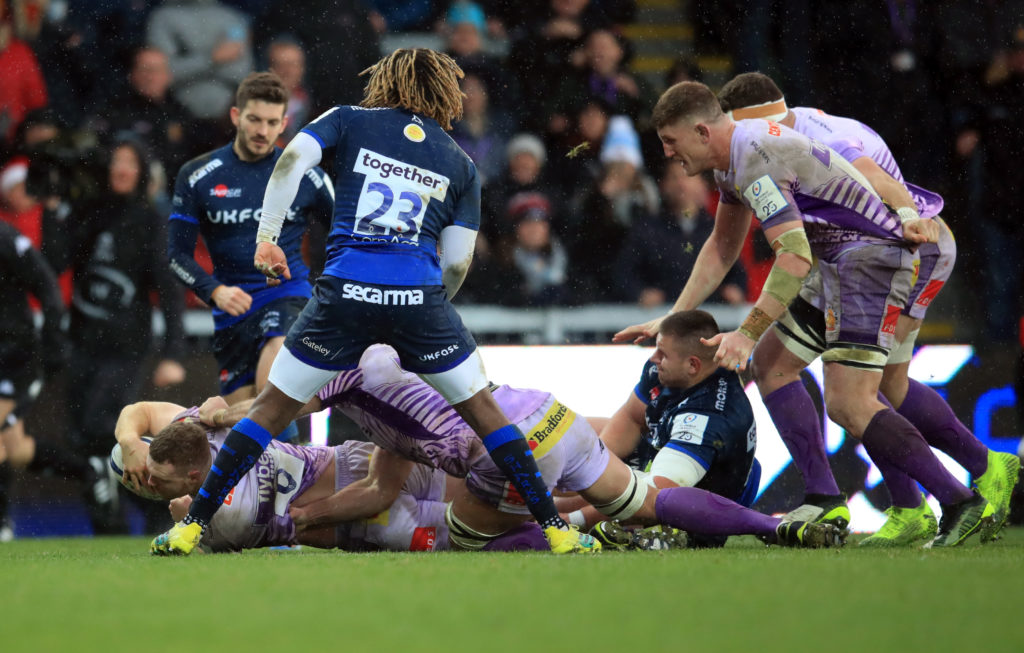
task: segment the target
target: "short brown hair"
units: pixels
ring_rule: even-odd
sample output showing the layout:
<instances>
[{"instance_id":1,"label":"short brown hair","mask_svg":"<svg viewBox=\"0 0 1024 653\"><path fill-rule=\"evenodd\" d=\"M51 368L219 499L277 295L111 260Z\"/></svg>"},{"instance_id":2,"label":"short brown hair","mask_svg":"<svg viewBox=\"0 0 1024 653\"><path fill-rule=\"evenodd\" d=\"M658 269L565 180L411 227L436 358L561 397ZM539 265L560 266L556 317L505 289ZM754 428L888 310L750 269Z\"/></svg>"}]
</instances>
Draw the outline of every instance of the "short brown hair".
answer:
<instances>
[{"instance_id":1,"label":"short brown hair","mask_svg":"<svg viewBox=\"0 0 1024 653\"><path fill-rule=\"evenodd\" d=\"M716 335L720 332L717 323L711 314L701 310L679 311L670 315L663 320L659 330L662 335L674 338L680 343L682 350L706 360L713 358L716 348L707 346L699 342L701 338L709 339Z\"/></svg>"},{"instance_id":2,"label":"short brown hair","mask_svg":"<svg viewBox=\"0 0 1024 653\"><path fill-rule=\"evenodd\" d=\"M717 96L722 109L725 112L784 99L782 92L771 78L759 72L751 72L738 75L724 85Z\"/></svg>"},{"instance_id":3,"label":"short brown hair","mask_svg":"<svg viewBox=\"0 0 1024 653\"><path fill-rule=\"evenodd\" d=\"M464 77L463 71L450 56L425 48L410 49L398 49L359 74L369 76L361 106L368 108L402 108L425 115L437 121L443 129L450 130L452 121L462 118L462 94L458 81Z\"/></svg>"},{"instance_id":4,"label":"short brown hair","mask_svg":"<svg viewBox=\"0 0 1024 653\"><path fill-rule=\"evenodd\" d=\"M678 83L664 92L656 104L652 113L652 121L656 129L671 125L682 119L694 122L714 122L723 116L718 100L708 87L701 83L688 81Z\"/></svg>"},{"instance_id":5,"label":"short brown hair","mask_svg":"<svg viewBox=\"0 0 1024 653\"><path fill-rule=\"evenodd\" d=\"M245 108L249 100L258 100L273 104L287 105L289 100L289 92L278 75L272 72L254 72L245 77L237 88L234 106L241 110Z\"/></svg>"},{"instance_id":6,"label":"short brown hair","mask_svg":"<svg viewBox=\"0 0 1024 653\"><path fill-rule=\"evenodd\" d=\"M149 455L155 462L163 464L168 463L173 464L179 471L183 471L203 467L211 457L210 447L205 428L198 423L185 421L177 421L170 424L156 434L150 444Z\"/></svg>"}]
</instances>

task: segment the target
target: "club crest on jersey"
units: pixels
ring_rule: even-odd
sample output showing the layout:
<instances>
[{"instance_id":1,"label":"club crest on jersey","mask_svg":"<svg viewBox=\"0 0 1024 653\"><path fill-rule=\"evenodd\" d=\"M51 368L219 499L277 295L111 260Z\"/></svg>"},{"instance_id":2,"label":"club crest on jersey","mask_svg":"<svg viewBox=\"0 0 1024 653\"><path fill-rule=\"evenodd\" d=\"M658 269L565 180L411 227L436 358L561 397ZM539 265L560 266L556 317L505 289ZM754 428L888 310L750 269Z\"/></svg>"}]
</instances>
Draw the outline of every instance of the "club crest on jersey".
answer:
<instances>
[{"instance_id":1,"label":"club crest on jersey","mask_svg":"<svg viewBox=\"0 0 1024 653\"><path fill-rule=\"evenodd\" d=\"M425 140L426 135L424 130L418 125L411 123L405 126L403 130L403 135L410 141L419 143Z\"/></svg>"},{"instance_id":2,"label":"club crest on jersey","mask_svg":"<svg viewBox=\"0 0 1024 653\"><path fill-rule=\"evenodd\" d=\"M237 198L241 196L241 188L230 188L224 184L219 184L210 189L210 195L219 198Z\"/></svg>"}]
</instances>

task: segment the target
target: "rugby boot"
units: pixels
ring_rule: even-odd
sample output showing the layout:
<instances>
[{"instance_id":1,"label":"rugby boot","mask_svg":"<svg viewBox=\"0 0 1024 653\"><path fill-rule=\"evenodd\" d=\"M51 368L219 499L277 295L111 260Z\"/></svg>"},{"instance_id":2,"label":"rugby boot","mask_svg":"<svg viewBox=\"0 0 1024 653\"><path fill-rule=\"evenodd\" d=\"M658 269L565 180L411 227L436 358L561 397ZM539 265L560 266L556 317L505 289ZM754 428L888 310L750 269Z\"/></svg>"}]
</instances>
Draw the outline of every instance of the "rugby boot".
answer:
<instances>
[{"instance_id":1,"label":"rugby boot","mask_svg":"<svg viewBox=\"0 0 1024 653\"><path fill-rule=\"evenodd\" d=\"M1009 516L1011 499L1015 488L1019 481L1021 465L1021 460L1016 454L996 452L989 450L988 455L988 466L985 473L974 480L974 485L977 490L992 506L995 511L990 525L981 527L980 537L982 542L989 542L994 540L1005 524Z\"/></svg>"},{"instance_id":2,"label":"rugby boot","mask_svg":"<svg viewBox=\"0 0 1024 653\"><path fill-rule=\"evenodd\" d=\"M975 490L974 496L958 503L942 505L942 514L939 524L938 534L932 541L926 544L925 548L953 547L961 544L972 535L985 527L990 527L995 511L992 505Z\"/></svg>"},{"instance_id":3,"label":"rugby boot","mask_svg":"<svg viewBox=\"0 0 1024 653\"><path fill-rule=\"evenodd\" d=\"M603 549L615 551L625 551L629 549L633 542L633 533L625 528L616 520L600 521L590 529L590 535L600 542Z\"/></svg>"},{"instance_id":4,"label":"rugby boot","mask_svg":"<svg viewBox=\"0 0 1024 653\"><path fill-rule=\"evenodd\" d=\"M845 494L833 495L807 494L802 505L783 516L783 521L801 521L832 524L841 532L844 538L848 535L848 528L850 521L850 513L847 504L847 498Z\"/></svg>"},{"instance_id":5,"label":"rugby boot","mask_svg":"<svg viewBox=\"0 0 1024 653\"><path fill-rule=\"evenodd\" d=\"M566 530L562 530L554 526L550 526L544 529L544 534L550 546L552 553L558 554L581 553L594 553L602 550L601 542L588 534L581 533L577 526L571 526Z\"/></svg>"},{"instance_id":6,"label":"rugby boot","mask_svg":"<svg viewBox=\"0 0 1024 653\"><path fill-rule=\"evenodd\" d=\"M203 530L200 524L196 522L185 523L179 521L168 531L158 536L152 540L150 548L151 554L163 556L174 555L189 555L197 546L203 534Z\"/></svg>"},{"instance_id":7,"label":"rugby boot","mask_svg":"<svg viewBox=\"0 0 1024 653\"><path fill-rule=\"evenodd\" d=\"M938 527L936 518L929 505L921 494L921 504L915 508L904 508L893 506L885 511L888 516L887 520L877 532L861 541L858 546L873 547L898 547L909 546L920 541L930 541L936 536Z\"/></svg>"},{"instance_id":8,"label":"rugby boot","mask_svg":"<svg viewBox=\"0 0 1024 653\"><path fill-rule=\"evenodd\" d=\"M840 529L830 523L826 523L799 521L782 521L776 528L776 543L782 546L809 548L837 548L843 545Z\"/></svg>"},{"instance_id":9,"label":"rugby boot","mask_svg":"<svg viewBox=\"0 0 1024 653\"><path fill-rule=\"evenodd\" d=\"M634 531L633 536L632 548L639 550L657 550L684 549L688 547L688 538L686 532L669 526L661 525L656 525Z\"/></svg>"}]
</instances>

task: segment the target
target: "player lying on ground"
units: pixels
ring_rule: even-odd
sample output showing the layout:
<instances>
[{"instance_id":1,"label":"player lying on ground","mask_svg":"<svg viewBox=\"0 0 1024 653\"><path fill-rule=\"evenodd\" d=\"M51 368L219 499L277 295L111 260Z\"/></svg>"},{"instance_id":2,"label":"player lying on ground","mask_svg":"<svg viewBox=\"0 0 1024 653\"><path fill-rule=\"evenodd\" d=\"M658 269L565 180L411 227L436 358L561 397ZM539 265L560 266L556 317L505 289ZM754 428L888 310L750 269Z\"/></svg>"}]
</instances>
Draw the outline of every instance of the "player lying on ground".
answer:
<instances>
[{"instance_id":1,"label":"player lying on ground","mask_svg":"<svg viewBox=\"0 0 1024 653\"><path fill-rule=\"evenodd\" d=\"M981 531L982 542L992 540L1005 523L1021 460L1014 454L991 452L958 420L945 400L930 387L908 377L916 338L926 312L953 270L957 247L951 231L939 215L944 203L940 195L906 182L890 149L877 133L862 123L806 107L787 108L782 92L769 77L760 73L743 73L726 84L718 95L722 108L736 119L770 119L826 144L861 172L891 208L931 219L939 231L938 242L921 243L917 249L920 260L917 280L895 326L895 342L883 371L880 389L887 402L919 430L928 443L950 455L970 473L980 492L996 509L991 527ZM810 500L794 512L793 519L828 519L833 511L847 509L827 461L820 420L806 419L815 409L799 375L804 367L824 352L826 323L820 275L812 274L785 315L762 337L753 353L753 372L764 401L806 482ZM937 521L914 480L884 460L876 461L892 497L887 520L878 533L859 542L866 546L899 546L936 537Z\"/></svg>"},{"instance_id":2,"label":"player lying on ground","mask_svg":"<svg viewBox=\"0 0 1024 653\"><path fill-rule=\"evenodd\" d=\"M530 518L524 503L488 456L471 429L431 386L399 366L397 354L390 347L379 345L366 350L357 369L343 374L323 388L305 409L312 412L330 406L354 420L376 445L405 459L388 458L372 468L366 478L331 497L292 511L296 524L317 525L364 518L379 511L398 494L414 461L430 465L467 481L453 496L447 519L453 545L475 550ZM753 534L782 545L815 547L840 545L840 532L834 526L783 521L757 512L706 490L690 487L654 489L605 447L589 423L547 392L499 386L491 391L496 402L525 434L544 479L559 490L576 491L607 517L649 524L657 523L704 535ZM218 410L210 419L219 424L231 424L245 412L243 404Z\"/></svg>"},{"instance_id":3,"label":"player lying on ground","mask_svg":"<svg viewBox=\"0 0 1024 653\"><path fill-rule=\"evenodd\" d=\"M203 542L206 550L216 552L295 544L349 550L436 551L449 549L445 518L447 477L443 471L415 464L393 502L372 518L322 527L297 529L288 512L329 496L366 476L369 468L392 455L367 442L351 441L334 447L302 446L273 442L235 487L212 522ZM229 430L200 423L200 409L159 402L141 402L124 407L118 423L110 464L129 490L148 499L169 500L172 519L182 518L207 474ZM535 523L495 542L487 550L548 549L546 540Z\"/></svg>"},{"instance_id":4,"label":"player lying on ground","mask_svg":"<svg viewBox=\"0 0 1024 653\"><path fill-rule=\"evenodd\" d=\"M643 475L649 485L660 488L680 486L704 489L749 507L755 498L760 479L760 467L755 457L757 436L753 411L736 371L719 368L713 358L715 349L700 342L719 334L719 328L713 317L704 311L695 310L676 313L663 320L653 355L644 365L639 381L625 402L602 428L600 438L612 452ZM589 526L604 517L590 506L570 514L570 523ZM690 533L690 546L722 546L726 537L711 538ZM559 500L560 509L567 510L578 505L571 500Z\"/></svg>"}]
</instances>

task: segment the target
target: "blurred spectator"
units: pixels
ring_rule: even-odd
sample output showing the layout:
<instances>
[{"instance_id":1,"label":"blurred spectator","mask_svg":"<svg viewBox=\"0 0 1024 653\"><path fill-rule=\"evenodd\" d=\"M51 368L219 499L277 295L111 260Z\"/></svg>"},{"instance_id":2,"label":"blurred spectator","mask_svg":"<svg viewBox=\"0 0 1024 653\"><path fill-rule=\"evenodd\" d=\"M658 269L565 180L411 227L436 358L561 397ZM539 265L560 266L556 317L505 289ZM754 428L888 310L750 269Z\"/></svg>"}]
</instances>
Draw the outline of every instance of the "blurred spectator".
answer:
<instances>
[{"instance_id":1,"label":"blurred spectator","mask_svg":"<svg viewBox=\"0 0 1024 653\"><path fill-rule=\"evenodd\" d=\"M366 80L358 74L377 61L380 57L378 36L371 25L367 8L360 0L305 0L299 9L291 3L276 2L264 22L256 26L259 30L257 42L266 43L285 35L295 40L304 48L306 56L306 85L313 102L310 116L315 116L338 104L357 104L361 101Z\"/></svg>"},{"instance_id":2,"label":"blurred spectator","mask_svg":"<svg viewBox=\"0 0 1024 653\"><path fill-rule=\"evenodd\" d=\"M46 86L37 60L31 49L14 35L7 3L0 3L0 160L4 159L9 152L9 148L18 126L26 114L33 109L46 106L47 102Z\"/></svg>"},{"instance_id":3,"label":"blurred spectator","mask_svg":"<svg viewBox=\"0 0 1024 653\"><path fill-rule=\"evenodd\" d=\"M208 149L228 138L231 130L225 118L231 105L237 85L253 68L248 19L245 15L214 0L167 0L151 14L147 29L147 43L167 54L173 79L172 94L197 120L196 148L200 150Z\"/></svg>"},{"instance_id":4,"label":"blurred spectator","mask_svg":"<svg viewBox=\"0 0 1024 653\"><path fill-rule=\"evenodd\" d=\"M303 83L305 74L305 54L300 46L294 41L282 38L274 41L267 47L268 69L277 74L289 92L289 99L285 114L288 123L277 145L284 147L311 119L312 100Z\"/></svg>"},{"instance_id":5,"label":"blurred spectator","mask_svg":"<svg viewBox=\"0 0 1024 653\"><path fill-rule=\"evenodd\" d=\"M500 301L510 305L536 307L566 304L569 298L568 277L568 256L562 244L551 232L551 203L542 193L520 193L511 198L508 207L508 218L515 226L515 237L509 250L498 257L505 262L506 274L500 274Z\"/></svg>"},{"instance_id":6,"label":"blurred spectator","mask_svg":"<svg viewBox=\"0 0 1024 653\"><path fill-rule=\"evenodd\" d=\"M612 113L627 115L635 122L652 107L656 99L646 85L626 71L628 45L625 39L608 30L600 29L592 32L587 36L583 51L585 64L578 74L572 76L561 87L561 109L578 107L588 98L594 97L602 99L609 106Z\"/></svg>"},{"instance_id":7,"label":"blurred spectator","mask_svg":"<svg viewBox=\"0 0 1024 653\"><path fill-rule=\"evenodd\" d=\"M95 128L109 140L131 135L144 143L160 165L164 191L168 188L166 172L176 170L194 154L187 135L188 119L186 109L169 94L172 79L167 57L161 50L150 47L143 47L135 52L128 78L128 88L126 92L112 96L107 107L94 121Z\"/></svg>"},{"instance_id":8,"label":"blurred spectator","mask_svg":"<svg viewBox=\"0 0 1024 653\"><path fill-rule=\"evenodd\" d=\"M501 60L485 52L483 44L487 26L483 10L475 3L461 0L452 5L447 12L443 28L446 36L446 52L451 56L467 75L475 75L485 83L490 95L501 98L502 102L492 107L492 112L507 114L518 104L515 86L512 79L505 71L505 67Z\"/></svg>"},{"instance_id":9,"label":"blurred spectator","mask_svg":"<svg viewBox=\"0 0 1024 653\"><path fill-rule=\"evenodd\" d=\"M609 21L599 12L590 7L590 0L551 0L546 10L540 13L540 19L528 24L514 40L508 60L516 75L523 97L527 120L524 124L530 131L549 131L562 134L569 126L564 122L550 123L552 89L559 89L564 80L573 54L581 48L588 31L609 25Z\"/></svg>"},{"instance_id":10,"label":"blurred spectator","mask_svg":"<svg viewBox=\"0 0 1024 653\"><path fill-rule=\"evenodd\" d=\"M508 221L507 209L508 203L514 195L525 192L540 192L551 198L551 188L544 175L544 168L547 158L547 153L542 141L534 134L522 133L512 138L505 149L507 165L503 175L490 182L484 190L482 200L482 231L491 242L511 236L514 226ZM552 214L561 215L557 204L553 204Z\"/></svg>"},{"instance_id":11,"label":"blurred spectator","mask_svg":"<svg viewBox=\"0 0 1024 653\"><path fill-rule=\"evenodd\" d=\"M152 381L158 388L184 381L185 371L179 362L183 356L182 293L165 264L166 239L165 222L148 204L145 197L148 163L143 147L132 140L118 142L111 150L105 192L94 201L75 207L68 221L67 263L74 273L74 292L71 314L72 363L69 368L68 398L73 424L71 434L74 447L82 457L98 457L103 461L109 451L109 440L121 408L136 401L141 382L141 367L150 349L152 316L151 293L158 293L165 323L165 331ZM102 512L93 520L96 532L120 531L119 518ZM115 523L105 523L112 516Z\"/></svg>"},{"instance_id":12,"label":"blurred spectator","mask_svg":"<svg viewBox=\"0 0 1024 653\"><path fill-rule=\"evenodd\" d=\"M639 218L657 212L659 203L655 183L644 173L637 134L626 116L616 116L610 122L608 131L599 157L603 167L601 175L583 198L580 209L571 213L576 218L569 231L575 235L570 244L570 257L573 262L573 275L580 285L576 290L578 298L585 302L611 301L622 293L617 290L621 281L615 275L614 264L633 225Z\"/></svg>"},{"instance_id":13,"label":"blurred spectator","mask_svg":"<svg viewBox=\"0 0 1024 653\"><path fill-rule=\"evenodd\" d=\"M599 157L611 117L610 108L601 98L590 98L580 109L574 120L575 127L560 144L564 147L566 160L562 165L553 167L553 176L563 191L571 196L578 195L601 175L602 167Z\"/></svg>"},{"instance_id":14,"label":"blurred spectator","mask_svg":"<svg viewBox=\"0 0 1024 653\"><path fill-rule=\"evenodd\" d=\"M508 121L491 111L488 89L482 79L473 74L467 74L461 84L464 95L462 119L453 125L451 136L455 141L470 157L476 165L482 184L487 184L489 180L497 178L501 174L505 161L506 134L510 132Z\"/></svg>"},{"instance_id":15,"label":"blurred spectator","mask_svg":"<svg viewBox=\"0 0 1024 653\"><path fill-rule=\"evenodd\" d=\"M96 112L98 104L104 103L105 97L119 84L123 60L117 56L120 52L119 46L128 36L120 33L106 42L99 41L97 31L103 11L89 3L55 2L50 4L41 31L32 43L46 81L50 107L66 125L76 125Z\"/></svg>"},{"instance_id":16,"label":"blurred spectator","mask_svg":"<svg viewBox=\"0 0 1024 653\"><path fill-rule=\"evenodd\" d=\"M669 163L663 173L660 186L663 209L656 215L642 215L634 222L616 264L616 276L620 283L620 299L638 303L642 306L651 307L673 302L680 292L692 272L698 253L713 229L714 220L705 209L710 187L703 176L687 176L679 164ZM707 301L713 302L742 303L746 301L746 279L741 265L737 263L728 272L722 285Z\"/></svg>"}]
</instances>

